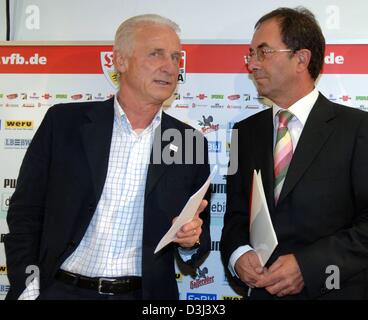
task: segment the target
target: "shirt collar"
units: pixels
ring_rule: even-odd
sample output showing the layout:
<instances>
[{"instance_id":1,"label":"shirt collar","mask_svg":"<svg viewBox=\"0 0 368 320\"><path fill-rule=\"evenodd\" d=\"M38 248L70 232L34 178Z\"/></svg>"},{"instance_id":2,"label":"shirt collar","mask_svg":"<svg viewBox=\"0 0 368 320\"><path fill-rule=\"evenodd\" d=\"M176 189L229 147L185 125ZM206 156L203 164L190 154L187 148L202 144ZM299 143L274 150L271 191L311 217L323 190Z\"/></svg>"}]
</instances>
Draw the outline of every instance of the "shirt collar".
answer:
<instances>
[{"instance_id":1,"label":"shirt collar","mask_svg":"<svg viewBox=\"0 0 368 320\"><path fill-rule=\"evenodd\" d=\"M288 110L294 115L296 119L300 121L303 127L305 127L304 126L311 111L315 103L318 98L319 93L317 89L315 87L311 92L296 102L287 109ZM274 104L273 105L272 107L273 111L273 116L275 127L277 127L277 116L276 118L277 113L281 110L286 110ZM293 118L291 121L295 120Z\"/></svg>"},{"instance_id":2,"label":"shirt collar","mask_svg":"<svg viewBox=\"0 0 368 320\"><path fill-rule=\"evenodd\" d=\"M127 117L125 112L119 102L117 98L117 94L115 94L114 99L114 108L115 118L122 121L118 121L125 127L126 127L131 131L133 131L129 120ZM142 132L144 132L149 128L152 126L153 131L154 130L160 125L162 117L162 107L161 107L154 117L152 121L148 127Z\"/></svg>"}]
</instances>

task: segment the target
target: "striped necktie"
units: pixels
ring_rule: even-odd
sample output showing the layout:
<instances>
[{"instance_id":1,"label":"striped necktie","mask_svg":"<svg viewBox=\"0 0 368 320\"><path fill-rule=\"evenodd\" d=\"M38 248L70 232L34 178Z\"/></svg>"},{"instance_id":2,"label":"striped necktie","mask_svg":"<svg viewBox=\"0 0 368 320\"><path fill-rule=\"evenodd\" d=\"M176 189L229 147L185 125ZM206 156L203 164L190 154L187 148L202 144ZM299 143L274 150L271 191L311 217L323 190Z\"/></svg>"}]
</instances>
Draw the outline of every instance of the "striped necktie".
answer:
<instances>
[{"instance_id":1,"label":"striped necktie","mask_svg":"<svg viewBox=\"0 0 368 320\"><path fill-rule=\"evenodd\" d=\"M294 115L288 111L278 111L279 121L279 125L277 131L276 143L274 153L274 163L275 185L274 193L275 197L275 204L277 204L289 166L293 153L293 149L291 137L290 133L287 126L289 121Z\"/></svg>"}]
</instances>

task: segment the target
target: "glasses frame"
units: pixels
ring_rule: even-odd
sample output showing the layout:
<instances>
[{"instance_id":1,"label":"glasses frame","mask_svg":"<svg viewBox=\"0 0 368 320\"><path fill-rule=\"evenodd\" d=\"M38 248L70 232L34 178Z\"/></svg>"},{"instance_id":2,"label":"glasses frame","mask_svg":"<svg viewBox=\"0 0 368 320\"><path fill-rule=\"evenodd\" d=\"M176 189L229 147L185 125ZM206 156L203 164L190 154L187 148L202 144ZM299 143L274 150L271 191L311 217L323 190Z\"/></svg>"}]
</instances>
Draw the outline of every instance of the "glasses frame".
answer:
<instances>
[{"instance_id":1,"label":"glasses frame","mask_svg":"<svg viewBox=\"0 0 368 320\"><path fill-rule=\"evenodd\" d=\"M247 66L251 61L251 60L255 58L260 62L264 61L268 55L279 52L292 52L294 53L298 50L288 49L276 49L265 47L260 47L255 50L244 56L244 61Z\"/></svg>"}]
</instances>

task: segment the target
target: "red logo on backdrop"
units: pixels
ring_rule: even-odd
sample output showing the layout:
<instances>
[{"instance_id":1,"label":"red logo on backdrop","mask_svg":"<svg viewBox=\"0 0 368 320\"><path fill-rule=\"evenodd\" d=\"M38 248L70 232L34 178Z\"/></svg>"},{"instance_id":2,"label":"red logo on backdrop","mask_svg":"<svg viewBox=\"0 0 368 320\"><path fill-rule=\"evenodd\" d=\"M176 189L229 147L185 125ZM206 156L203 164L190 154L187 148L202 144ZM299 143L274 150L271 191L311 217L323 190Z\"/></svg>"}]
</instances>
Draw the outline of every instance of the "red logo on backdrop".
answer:
<instances>
[{"instance_id":1,"label":"red logo on backdrop","mask_svg":"<svg viewBox=\"0 0 368 320\"><path fill-rule=\"evenodd\" d=\"M203 93L201 93L197 95L197 98L201 100L203 100L208 97Z\"/></svg>"},{"instance_id":2,"label":"red logo on backdrop","mask_svg":"<svg viewBox=\"0 0 368 320\"><path fill-rule=\"evenodd\" d=\"M82 99L83 95L81 94L75 94L71 96L71 99L75 100L79 100Z\"/></svg>"},{"instance_id":3,"label":"red logo on backdrop","mask_svg":"<svg viewBox=\"0 0 368 320\"><path fill-rule=\"evenodd\" d=\"M182 50L184 51L181 51L181 58L179 64L179 68L178 83L185 83L186 79L186 51Z\"/></svg>"},{"instance_id":4,"label":"red logo on backdrop","mask_svg":"<svg viewBox=\"0 0 368 320\"><path fill-rule=\"evenodd\" d=\"M115 69L113 63L113 52L109 51L111 52L100 52L100 56L101 66L104 74L110 85L115 89L117 89L119 84L119 75L117 71Z\"/></svg>"},{"instance_id":5,"label":"red logo on backdrop","mask_svg":"<svg viewBox=\"0 0 368 320\"><path fill-rule=\"evenodd\" d=\"M46 100L50 99L52 97L49 93L45 93L45 94L41 96Z\"/></svg>"},{"instance_id":6,"label":"red logo on backdrop","mask_svg":"<svg viewBox=\"0 0 368 320\"><path fill-rule=\"evenodd\" d=\"M346 102L351 99L351 97L347 95L343 95L343 96L339 98L344 101L345 102Z\"/></svg>"}]
</instances>

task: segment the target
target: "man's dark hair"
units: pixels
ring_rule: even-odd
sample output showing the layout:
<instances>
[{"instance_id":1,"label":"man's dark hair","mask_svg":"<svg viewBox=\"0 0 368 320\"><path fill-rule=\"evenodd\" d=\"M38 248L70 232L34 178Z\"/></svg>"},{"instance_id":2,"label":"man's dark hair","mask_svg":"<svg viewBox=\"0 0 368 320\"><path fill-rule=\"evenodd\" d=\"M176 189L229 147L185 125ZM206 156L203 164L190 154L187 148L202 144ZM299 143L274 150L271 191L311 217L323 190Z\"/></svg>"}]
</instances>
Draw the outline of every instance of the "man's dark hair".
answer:
<instances>
[{"instance_id":1,"label":"man's dark hair","mask_svg":"<svg viewBox=\"0 0 368 320\"><path fill-rule=\"evenodd\" d=\"M320 27L312 12L303 7L298 7L294 9L290 8L281 7L265 15L259 19L255 25L256 30L265 20L275 19L279 22L282 41L285 43L288 48L294 51L302 49L307 49L311 51L311 59L308 68L310 74L313 79L316 80L322 68L324 60L325 44L325 40Z\"/></svg>"}]
</instances>

